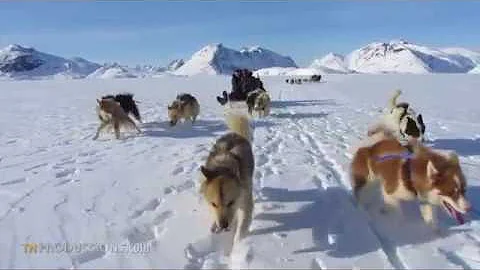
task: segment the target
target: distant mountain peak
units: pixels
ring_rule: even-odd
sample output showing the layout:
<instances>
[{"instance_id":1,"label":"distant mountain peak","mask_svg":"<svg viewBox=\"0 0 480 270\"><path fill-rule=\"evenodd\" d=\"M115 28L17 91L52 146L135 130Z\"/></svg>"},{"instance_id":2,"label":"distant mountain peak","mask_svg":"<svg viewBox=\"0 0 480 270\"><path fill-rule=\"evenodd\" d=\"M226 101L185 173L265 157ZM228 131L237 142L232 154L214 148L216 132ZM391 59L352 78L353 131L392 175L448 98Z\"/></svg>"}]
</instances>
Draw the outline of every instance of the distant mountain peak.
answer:
<instances>
[{"instance_id":1,"label":"distant mountain peak","mask_svg":"<svg viewBox=\"0 0 480 270\"><path fill-rule=\"evenodd\" d=\"M236 50L225 47L222 43L213 43L205 46L193 54L191 58L183 65L175 71L175 74L182 75L209 74L231 74L235 69L244 68L255 70L270 67L298 67L290 57L284 56L259 46L248 47L244 47L238 51Z\"/></svg>"}]
</instances>

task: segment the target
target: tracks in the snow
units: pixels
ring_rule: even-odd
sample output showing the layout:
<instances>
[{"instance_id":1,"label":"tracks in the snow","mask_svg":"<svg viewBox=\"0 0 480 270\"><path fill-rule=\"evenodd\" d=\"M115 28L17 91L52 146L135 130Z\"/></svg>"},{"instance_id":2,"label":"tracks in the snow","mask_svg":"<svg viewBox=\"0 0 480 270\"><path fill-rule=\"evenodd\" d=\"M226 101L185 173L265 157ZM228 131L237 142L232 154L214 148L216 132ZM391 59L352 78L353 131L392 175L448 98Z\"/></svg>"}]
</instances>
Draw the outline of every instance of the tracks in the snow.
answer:
<instances>
[{"instance_id":1,"label":"tracks in the snow","mask_svg":"<svg viewBox=\"0 0 480 270\"><path fill-rule=\"evenodd\" d=\"M340 129L348 129L349 132L356 132L346 125L339 127L338 123L342 124L341 119L336 118L333 122L328 117L318 118L313 118L295 119L296 111L289 109L288 114L292 115L292 118L288 118L281 124L285 129L283 135L289 134L293 134L293 139L299 142L306 154L306 160L314 169L315 173L311 180L321 191L330 188L340 188L345 190L349 190L347 175L342 169L340 164L328 155L324 144L329 144L329 148L335 148L331 151L343 153L343 155L348 161L348 156L346 152L348 147L343 136L338 134L338 131L346 131ZM365 220L372 234L376 237L379 244L391 265L397 269L406 269L406 266L399 257L395 246L390 243L387 238L383 237L378 231L368 216L365 216ZM356 202L350 196L350 203L352 207L358 210ZM262 155L272 156L276 153L271 151Z\"/></svg>"}]
</instances>

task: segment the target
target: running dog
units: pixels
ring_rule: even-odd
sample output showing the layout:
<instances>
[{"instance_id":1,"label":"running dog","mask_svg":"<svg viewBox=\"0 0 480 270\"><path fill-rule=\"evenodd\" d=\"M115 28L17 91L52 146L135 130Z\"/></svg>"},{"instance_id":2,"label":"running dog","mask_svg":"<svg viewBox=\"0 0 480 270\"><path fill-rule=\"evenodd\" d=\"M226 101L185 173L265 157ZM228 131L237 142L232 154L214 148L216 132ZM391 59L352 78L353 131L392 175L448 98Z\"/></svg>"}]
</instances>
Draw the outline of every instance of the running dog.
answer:
<instances>
[{"instance_id":1,"label":"running dog","mask_svg":"<svg viewBox=\"0 0 480 270\"><path fill-rule=\"evenodd\" d=\"M381 181L384 204L381 212L386 213L393 209L401 210L399 206L399 200L413 200L418 199L420 203L420 210L424 221L436 231L438 231L436 218L433 206L441 206L452 218L456 219L458 223L463 224L464 220L462 215L467 213L471 207L465 196L467 184L459 163L458 157L455 153L446 154L435 151L415 141L409 144L410 151L392 136L378 136L379 140L371 145L358 148L351 163L351 181L353 193L359 202L363 204L366 188L376 181Z\"/></svg>"},{"instance_id":2,"label":"running dog","mask_svg":"<svg viewBox=\"0 0 480 270\"><path fill-rule=\"evenodd\" d=\"M248 113L252 116L254 111L261 117L265 117L269 115L270 114L270 110L271 102L270 97L266 91L261 89L258 89L248 94L246 102L248 107Z\"/></svg>"},{"instance_id":3,"label":"running dog","mask_svg":"<svg viewBox=\"0 0 480 270\"><path fill-rule=\"evenodd\" d=\"M250 125L248 121L248 116L237 114L228 114L226 121L230 131L218 139L212 148L209 154L205 165L201 166L202 182L200 189L201 194L208 203L210 211L214 217L214 221L210 229L212 233L219 233L234 228L234 244L242 239L247 235L252 218L254 204L252 190L252 180L254 169L254 158L252 150Z\"/></svg>"},{"instance_id":4,"label":"running dog","mask_svg":"<svg viewBox=\"0 0 480 270\"><path fill-rule=\"evenodd\" d=\"M190 94L185 93L177 95L176 100L173 101L171 105L168 106L168 114L170 121L170 126L175 126L178 121L182 118L186 120L189 119L193 124L198 116L200 112L200 106L196 98Z\"/></svg>"},{"instance_id":5,"label":"running dog","mask_svg":"<svg viewBox=\"0 0 480 270\"><path fill-rule=\"evenodd\" d=\"M402 94L401 90L396 90L393 96L390 98L386 114L384 114L380 121L373 126L369 128L368 135L370 136L378 132L388 130L394 133L398 140L405 142L413 138L424 141L424 135L426 127L423 121L423 118L421 114L417 115L415 111L411 108L409 104L404 102L400 103L397 103L397 99Z\"/></svg>"},{"instance_id":6,"label":"running dog","mask_svg":"<svg viewBox=\"0 0 480 270\"><path fill-rule=\"evenodd\" d=\"M132 114L136 120L137 120L141 123L142 122L141 118L136 102L133 98L133 94L129 93L123 93L125 94L109 95L103 96L102 99L106 99L110 98L115 100L115 101L119 102L124 111L128 114Z\"/></svg>"},{"instance_id":7,"label":"running dog","mask_svg":"<svg viewBox=\"0 0 480 270\"><path fill-rule=\"evenodd\" d=\"M93 140L97 140L101 132L105 127L113 126L115 131L115 135L116 139L120 139L120 127L123 126L132 128L136 129L139 134L141 131L134 122L127 114L122 108L120 103L116 101L112 98L102 98L101 100L97 99L97 105L96 110L100 121L100 125L98 128Z\"/></svg>"}]
</instances>

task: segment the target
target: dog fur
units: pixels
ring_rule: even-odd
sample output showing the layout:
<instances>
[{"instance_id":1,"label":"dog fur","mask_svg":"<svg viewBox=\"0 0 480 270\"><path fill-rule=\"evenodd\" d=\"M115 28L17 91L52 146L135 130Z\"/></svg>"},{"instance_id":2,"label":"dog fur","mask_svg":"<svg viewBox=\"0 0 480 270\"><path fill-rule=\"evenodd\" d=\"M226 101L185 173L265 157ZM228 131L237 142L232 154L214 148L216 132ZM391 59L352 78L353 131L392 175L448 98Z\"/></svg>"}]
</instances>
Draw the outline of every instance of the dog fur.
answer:
<instances>
[{"instance_id":1,"label":"dog fur","mask_svg":"<svg viewBox=\"0 0 480 270\"><path fill-rule=\"evenodd\" d=\"M437 224L433 206L440 206L452 216L455 214L455 218L460 219L457 215L464 214L470 209L470 205L465 197L466 181L459 163L458 156L453 153L446 155L435 151L415 141L408 146L413 150L413 157L408 161L400 157L384 160L378 158L384 155L399 155L408 151L399 141L389 135L385 135L372 145L359 148L354 155L351 164L351 181L353 193L360 203L364 202L364 192L373 183L377 181L381 182L384 203L383 212L395 209L400 210L398 201L418 199L421 203L420 210L424 221L437 231Z\"/></svg>"},{"instance_id":2,"label":"dog fur","mask_svg":"<svg viewBox=\"0 0 480 270\"><path fill-rule=\"evenodd\" d=\"M137 121L142 122L140 114L136 102L133 98L133 94L129 93L122 93L124 94L111 95L107 95L102 97L102 99L106 99L110 98L115 100L115 101L119 102L124 111L128 114L132 114Z\"/></svg>"},{"instance_id":3,"label":"dog fur","mask_svg":"<svg viewBox=\"0 0 480 270\"><path fill-rule=\"evenodd\" d=\"M409 104L404 102L400 103L397 103L397 99L402 94L401 90L396 90L388 102L387 112L382 117L379 122L369 128L368 133L369 136L381 131L384 132L392 132L400 142L405 142L412 139L424 141L424 135L426 127L423 121L423 118L421 114L417 115L415 111L411 108Z\"/></svg>"},{"instance_id":4,"label":"dog fur","mask_svg":"<svg viewBox=\"0 0 480 270\"><path fill-rule=\"evenodd\" d=\"M116 139L120 139L120 127L123 126L132 128L136 129L139 134L141 131L134 122L127 114L122 108L120 103L116 101L112 98L102 98L101 100L97 99L97 105L96 110L100 121L100 125L98 128L93 140L97 140L101 132L105 128L113 126L115 131L115 135Z\"/></svg>"},{"instance_id":5,"label":"dog fur","mask_svg":"<svg viewBox=\"0 0 480 270\"><path fill-rule=\"evenodd\" d=\"M248 121L248 116L237 114L228 114L226 121L230 132L224 135L217 140L210 152L207 159L206 164L200 167L203 178L200 191L204 198L208 203L210 212L213 213L214 221L211 227L211 233L219 233L234 228L234 244L241 240L247 235L252 218L254 204L252 190L252 180L254 169L254 158L252 150L250 125Z\"/></svg>"},{"instance_id":6,"label":"dog fur","mask_svg":"<svg viewBox=\"0 0 480 270\"><path fill-rule=\"evenodd\" d=\"M248 107L248 112L252 117L253 115L254 110L255 111L259 117L265 117L269 115L270 114L270 110L271 102L270 97L266 91L261 89L258 89L248 94L246 102Z\"/></svg>"},{"instance_id":7,"label":"dog fur","mask_svg":"<svg viewBox=\"0 0 480 270\"><path fill-rule=\"evenodd\" d=\"M196 98L190 94L184 93L178 95L174 101L168 107L168 114L170 121L170 126L175 126L180 119L190 120L193 124L198 116L200 112L200 106Z\"/></svg>"}]
</instances>

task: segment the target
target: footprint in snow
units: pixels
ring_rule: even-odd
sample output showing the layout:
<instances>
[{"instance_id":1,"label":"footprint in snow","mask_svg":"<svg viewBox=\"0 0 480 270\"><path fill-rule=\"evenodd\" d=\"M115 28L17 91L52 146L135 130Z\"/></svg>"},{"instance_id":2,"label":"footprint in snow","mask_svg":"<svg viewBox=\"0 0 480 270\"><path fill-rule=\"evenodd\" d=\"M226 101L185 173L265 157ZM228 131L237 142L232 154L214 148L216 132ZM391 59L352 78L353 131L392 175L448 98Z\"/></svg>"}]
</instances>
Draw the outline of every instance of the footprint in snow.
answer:
<instances>
[{"instance_id":1,"label":"footprint in snow","mask_svg":"<svg viewBox=\"0 0 480 270\"><path fill-rule=\"evenodd\" d=\"M172 171L172 175L177 175L184 172L186 170L182 167L180 166L176 168Z\"/></svg>"},{"instance_id":2,"label":"footprint in snow","mask_svg":"<svg viewBox=\"0 0 480 270\"><path fill-rule=\"evenodd\" d=\"M152 241L160 237L164 229L162 225L175 214L171 211L166 211L161 213L154 218L151 223L141 224L143 225L138 225L130 229L125 232L125 236L130 243L143 243Z\"/></svg>"},{"instance_id":3,"label":"footprint in snow","mask_svg":"<svg viewBox=\"0 0 480 270\"><path fill-rule=\"evenodd\" d=\"M139 210L137 210L132 214L130 218L133 219L135 219L139 217L148 211L155 211L161 204L162 202L163 201L157 198L153 198L155 199L150 200L146 205Z\"/></svg>"},{"instance_id":4,"label":"footprint in snow","mask_svg":"<svg viewBox=\"0 0 480 270\"><path fill-rule=\"evenodd\" d=\"M27 182L27 178L26 177L23 177L15 179L8 181L2 182L1 181L0 186L7 186L12 185L19 184Z\"/></svg>"}]
</instances>

